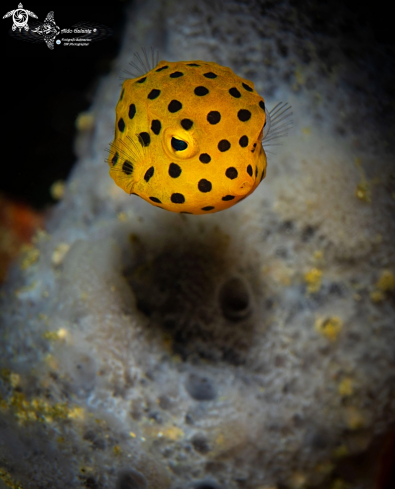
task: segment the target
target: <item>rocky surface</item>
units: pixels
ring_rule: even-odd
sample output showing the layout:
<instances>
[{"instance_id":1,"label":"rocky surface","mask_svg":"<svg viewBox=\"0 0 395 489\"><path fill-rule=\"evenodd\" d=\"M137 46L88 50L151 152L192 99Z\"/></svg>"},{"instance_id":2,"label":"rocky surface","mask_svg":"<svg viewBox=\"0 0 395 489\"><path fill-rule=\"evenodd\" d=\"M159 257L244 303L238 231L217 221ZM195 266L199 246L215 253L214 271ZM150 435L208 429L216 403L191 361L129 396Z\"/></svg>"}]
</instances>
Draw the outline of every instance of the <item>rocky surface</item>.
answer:
<instances>
[{"instance_id":1,"label":"rocky surface","mask_svg":"<svg viewBox=\"0 0 395 489\"><path fill-rule=\"evenodd\" d=\"M1 292L0 395L0 485L26 489L75 487L130 489L295 489L300 488L369 489L377 475L379 443L395 422L395 217L393 117L389 109L393 77L390 50L376 43L370 30L343 7L329 10L330 4L300 8L297 2L193 2L151 1L130 5L123 49L111 75L102 80L89 115L94 124L84 126L75 144L80 158L68 183L63 201L56 207L33 246L15 266ZM223 213L192 217L165 212L119 190L108 175L104 149L113 136L114 110L120 91L118 75L141 45L159 47L161 60L211 60L232 68L237 74L252 80L270 108L281 99L293 104L294 128L282 147L269 149L267 177L251 197ZM344 37L346 23L351 35Z\"/></svg>"}]
</instances>

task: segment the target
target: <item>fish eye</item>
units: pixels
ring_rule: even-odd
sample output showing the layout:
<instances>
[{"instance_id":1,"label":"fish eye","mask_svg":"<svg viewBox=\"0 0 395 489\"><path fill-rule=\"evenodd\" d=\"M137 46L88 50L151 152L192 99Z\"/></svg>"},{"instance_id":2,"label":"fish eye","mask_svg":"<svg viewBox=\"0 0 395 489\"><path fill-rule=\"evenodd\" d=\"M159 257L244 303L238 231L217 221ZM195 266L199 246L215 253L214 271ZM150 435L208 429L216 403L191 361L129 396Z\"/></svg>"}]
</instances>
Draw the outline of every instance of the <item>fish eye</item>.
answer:
<instances>
[{"instance_id":1,"label":"fish eye","mask_svg":"<svg viewBox=\"0 0 395 489\"><path fill-rule=\"evenodd\" d=\"M185 150L188 146L189 145L185 142L179 139L172 137L171 142L171 144L174 150L177 151L181 151Z\"/></svg>"}]
</instances>

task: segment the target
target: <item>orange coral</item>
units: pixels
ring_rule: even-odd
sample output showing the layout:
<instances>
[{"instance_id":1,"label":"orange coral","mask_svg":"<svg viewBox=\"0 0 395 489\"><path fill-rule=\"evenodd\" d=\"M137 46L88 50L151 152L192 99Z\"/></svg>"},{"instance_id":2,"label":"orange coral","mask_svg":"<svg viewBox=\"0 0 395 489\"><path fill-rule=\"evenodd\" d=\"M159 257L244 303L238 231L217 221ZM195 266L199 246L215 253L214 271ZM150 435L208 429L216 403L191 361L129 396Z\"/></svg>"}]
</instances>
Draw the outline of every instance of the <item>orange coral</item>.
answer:
<instances>
[{"instance_id":1,"label":"orange coral","mask_svg":"<svg viewBox=\"0 0 395 489\"><path fill-rule=\"evenodd\" d=\"M0 283L2 283L5 279L8 268L10 264L20 252L23 245L29 244L36 229L43 226L43 214L32 209L27 205L18 201L14 201L0 194Z\"/></svg>"}]
</instances>

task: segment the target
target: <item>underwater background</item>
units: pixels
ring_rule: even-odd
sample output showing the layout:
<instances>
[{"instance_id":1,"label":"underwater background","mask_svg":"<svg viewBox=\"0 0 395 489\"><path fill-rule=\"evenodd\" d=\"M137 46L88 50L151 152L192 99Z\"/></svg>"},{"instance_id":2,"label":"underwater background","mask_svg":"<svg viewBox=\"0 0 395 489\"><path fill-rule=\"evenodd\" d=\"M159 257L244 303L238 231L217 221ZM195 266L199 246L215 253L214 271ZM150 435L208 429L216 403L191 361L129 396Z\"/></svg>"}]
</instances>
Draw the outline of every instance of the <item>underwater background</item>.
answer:
<instances>
[{"instance_id":1,"label":"underwater background","mask_svg":"<svg viewBox=\"0 0 395 489\"><path fill-rule=\"evenodd\" d=\"M380 4L369 10L349 2L193 1L154 0L70 8L25 5L42 19L52 8L59 26L78 20L98 21L113 28L113 37L97 43L88 57L65 56L58 50L18 41L9 34L11 19L3 20L7 78L3 167L0 179L0 255L2 287L0 293L0 487L42 488L191 489L381 489L394 487L395 429L395 255L394 40L388 19ZM267 176L251 196L226 211L196 217L166 212L120 190L109 177L105 151L114 136L115 109L121 90L119 78L137 50L152 47L159 50L159 60L204 60L230 67L236 74L253 82L270 110L279 100L292 104L294 125L280 147L268 148Z\"/></svg>"}]
</instances>

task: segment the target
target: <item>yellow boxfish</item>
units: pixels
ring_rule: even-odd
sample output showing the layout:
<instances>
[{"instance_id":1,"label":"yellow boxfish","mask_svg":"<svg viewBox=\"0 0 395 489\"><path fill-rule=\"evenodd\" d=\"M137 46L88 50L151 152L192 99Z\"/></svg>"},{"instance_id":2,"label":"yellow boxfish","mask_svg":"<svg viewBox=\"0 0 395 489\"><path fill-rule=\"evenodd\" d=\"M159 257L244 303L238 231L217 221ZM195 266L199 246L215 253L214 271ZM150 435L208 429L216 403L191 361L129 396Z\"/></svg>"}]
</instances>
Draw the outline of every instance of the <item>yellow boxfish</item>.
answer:
<instances>
[{"instance_id":1,"label":"yellow boxfish","mask_svg":"<svg viewBox=\"0 0 395 489\"><path fill-rule=\"evenodd\" d=\"M198 60L189 61L149 63L146 55L146 63L136 55L144 69L142 76L124 80L116 111L115 134L109 152L110 175L118 186L130 194L135 194L152 204L172 212L195 214L211 213L227 209L253 192L266 175L267 159L261 142L270 134L272 139L284 134L284 124L273 131L273 110L269 115L264 100L256 91L252 82L238 76L229 68L216 63ZM287 104L279 104L276 108L277 123L283 121L290 122Z\"/></svg>"}]
</instances>

